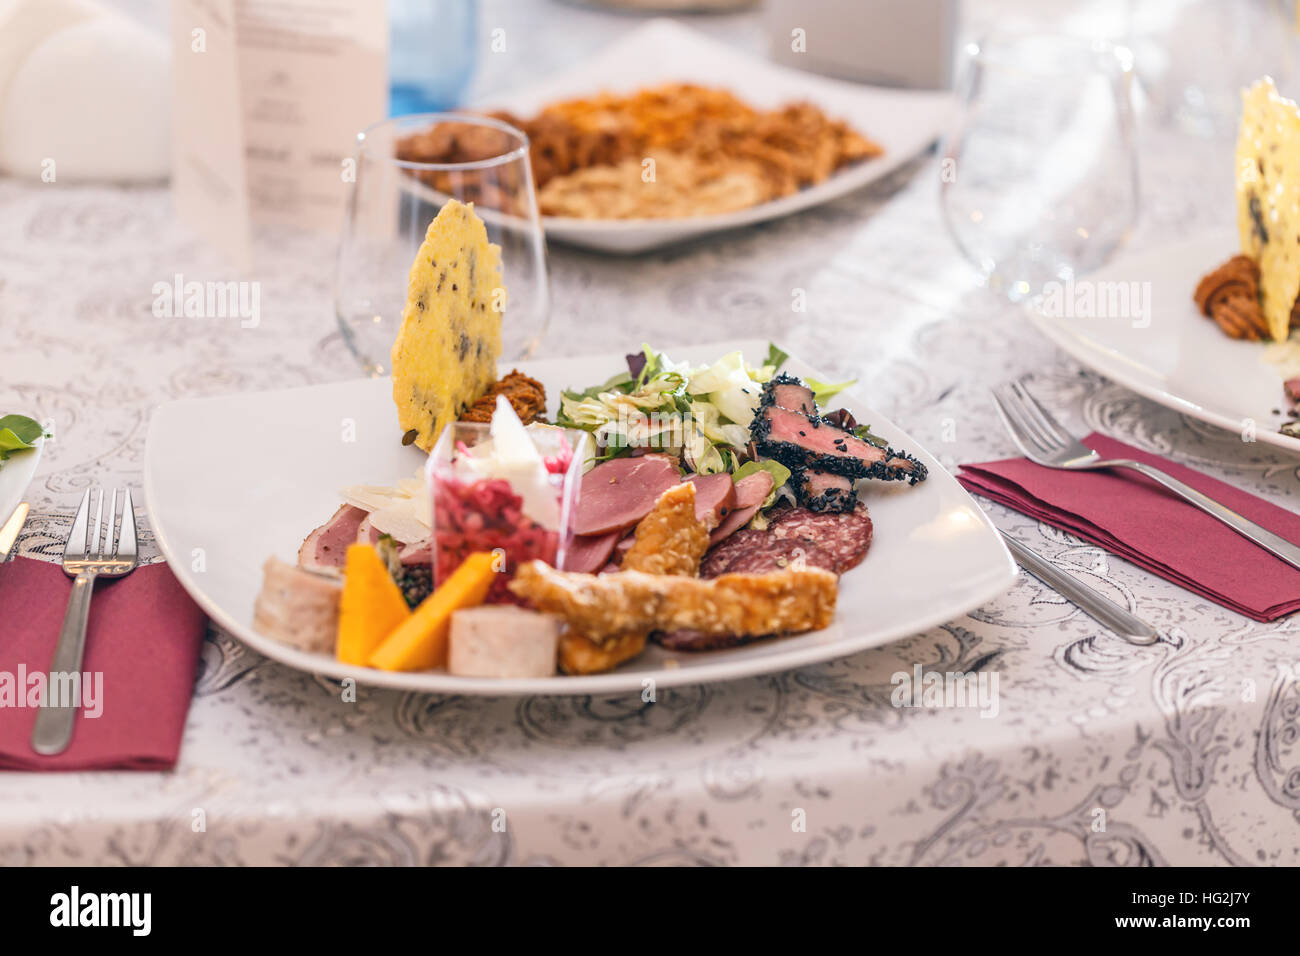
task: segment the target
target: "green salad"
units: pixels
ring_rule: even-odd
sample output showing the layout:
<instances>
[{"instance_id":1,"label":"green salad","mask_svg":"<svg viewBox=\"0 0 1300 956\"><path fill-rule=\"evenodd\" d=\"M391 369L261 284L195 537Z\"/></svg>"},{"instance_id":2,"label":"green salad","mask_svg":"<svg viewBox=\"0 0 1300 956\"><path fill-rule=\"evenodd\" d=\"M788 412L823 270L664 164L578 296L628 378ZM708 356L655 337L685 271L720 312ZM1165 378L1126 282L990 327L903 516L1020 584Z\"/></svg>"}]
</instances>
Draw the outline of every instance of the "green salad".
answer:
<instances>
[{"instance_id":1,"label":"green salad","mask_svg":"<svg viewBox=\"0 0 1300 956\"><path fill-rule=\"evenodd\" d=\"M564 390L556 424L592 432L601 461L631 453L637 447L678 456L689 469L699 474L736 471L746 463L745 450L750 441L749 427L760 401L764 384L773 378L789 356L772 344L761 365L749 366L740 351L730 352L711 364L697 367L672 361L667 354L644 344L641 351L628 356L628 370L582 391ZM820 404L854 383L824 383L804 378Z\"/></svg>"},{"instance_id":2,"label":"green salad","mask_svg":"<svg viewBox=\"0 0 1300 956\"><path fill-rule=\"evenodd\" d=\"M0 464L8 459L11 455L34 448L37 440L42 437L44 430L40 423L24 415L13 414L0 417Z\"/></svg>"}]
</instances>

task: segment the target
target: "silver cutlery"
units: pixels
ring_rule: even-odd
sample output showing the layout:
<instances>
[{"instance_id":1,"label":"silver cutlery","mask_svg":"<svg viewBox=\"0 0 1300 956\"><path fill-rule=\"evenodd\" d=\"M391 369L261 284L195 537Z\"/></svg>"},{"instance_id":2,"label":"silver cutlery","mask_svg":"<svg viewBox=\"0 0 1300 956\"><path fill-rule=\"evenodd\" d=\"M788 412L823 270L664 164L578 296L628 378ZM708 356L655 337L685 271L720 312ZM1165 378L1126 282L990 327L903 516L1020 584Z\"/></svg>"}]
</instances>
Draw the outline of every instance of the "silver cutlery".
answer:
<instances>
[{"instance_id":1,"label":"silver cutlery","mask_svg":"<svg viewBox=\"0 0 1300 956\"><path fill-rule=\"evenodd\" d=\"M1046 409L1031 395L1023 379L994 389L993 394L998 411L1011 436L1026 458L1042 466L1068 470L1090 470L1106 468L1126 468L1136 471L1166 487L1190 503L1296 568L1300 568L1300 547L1260 526L1220 503L1155 467L1130 459L1105 459L1067 432Z\"/></svg>"},{"instance_id":2,"label":"silver cutlery","mask_svg":"<svg viewBox=\"0 0 1300 956\"><path fill-rule=\"evenodd\" d=\"M5 523L0 528L0 563L6 562L15 545L29 512L29 504L22 501Z\"/></svg>"},{"instance_id":3,"label":"silver cutlery","mask_svg":"<svg viewBox=\"0 0 1300 956\"><path fill-rule=\"evenodd\" d=\"M1130 643L1141 646L1149 646L1158 642L1160 636L1156 630L1094 589L1082 583L1004 532L1000 532L1018 563L1025 570L1051 587L1094 619Z\"/></svg>"},{"instance_id":4,"label":"silver cutlery","mask_svg":"<svg viewBox=\"0 0 1300 956\"><path fill-rule=\"evenodd\" d=\"M114 539L114 527L118 503L118 491L113 491L108 518L100 537L105 493L100 489L92 522L90 513L91 491L87 489L79 506L65 549L62 565L65 572L75 580L50 668L51 675L81 673L91 598L96 578L119 578L134 570L138 563L136 526L131 492L126 488L120 530ZM42 701L31 737L31 746L38 754L53 755L63 752L70 742L79 701L53 701L51 689L56 685L52 679L47 682L46 699Z\"/></svg>"}]
</instances>

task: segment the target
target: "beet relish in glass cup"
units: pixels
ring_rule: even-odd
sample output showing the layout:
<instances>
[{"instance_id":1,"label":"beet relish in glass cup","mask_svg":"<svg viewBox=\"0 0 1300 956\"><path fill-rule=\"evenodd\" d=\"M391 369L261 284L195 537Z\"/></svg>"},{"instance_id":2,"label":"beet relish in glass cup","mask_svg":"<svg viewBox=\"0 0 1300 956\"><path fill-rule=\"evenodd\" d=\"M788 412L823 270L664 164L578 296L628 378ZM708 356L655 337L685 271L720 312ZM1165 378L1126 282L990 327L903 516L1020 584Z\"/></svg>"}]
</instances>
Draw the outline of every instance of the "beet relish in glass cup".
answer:
<instances>
[{"instance_id":1,"label":"beet relish in glass cup","mask_svg":"<svg viewBox=\"0 0 1300 956\"><path fill-rule=\"evenodd\" d=\"M430 457L426 472L432 497L432 557L434 586L440 586L473 551L495 553L497 577L488 593L487 603L521 603L506 587L521 563L536 559L561 568L570 545L584 463L591 455L590 437L584 432L537 424L524 427L504 398L500 398L491 425L454 422L443 430Z\"/></svg>"}]
</instances>

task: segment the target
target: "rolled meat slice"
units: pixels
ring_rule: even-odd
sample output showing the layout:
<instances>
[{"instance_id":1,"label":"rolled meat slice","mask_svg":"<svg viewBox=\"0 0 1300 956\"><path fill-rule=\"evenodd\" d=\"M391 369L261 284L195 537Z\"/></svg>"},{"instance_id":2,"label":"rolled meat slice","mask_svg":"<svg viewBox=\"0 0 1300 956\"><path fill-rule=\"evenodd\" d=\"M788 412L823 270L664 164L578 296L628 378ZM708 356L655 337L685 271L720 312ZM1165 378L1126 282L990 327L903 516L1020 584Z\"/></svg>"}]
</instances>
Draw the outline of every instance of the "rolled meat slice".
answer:
<instances>
[{"instance_id":1,"label":"rolled meat slice","mask_svg":"<svg viewBox=\"0 0 1300 956\"><path fill-rule=\"evenodd\" d=\"M337 631L342 580L338 575L329 576L292 565L273 556L264 563L262 587L255 600L253 626L257 632L293 647L310 652L333 653Z\"/></svg>"},{"instance_id":2,"label":"rolled meat slice","mask_svg":"<svg viewBox=\"0 0 1300 956\"><path fill-rule=\"evenodd\" d=\"M681 478L675 460L659 455L645 455L638 457L617 458L597 465L583 476L573 532L580 535L601 535L630 528L648 514L662 493L680 482Z\"/></svg>"}]
</instances>

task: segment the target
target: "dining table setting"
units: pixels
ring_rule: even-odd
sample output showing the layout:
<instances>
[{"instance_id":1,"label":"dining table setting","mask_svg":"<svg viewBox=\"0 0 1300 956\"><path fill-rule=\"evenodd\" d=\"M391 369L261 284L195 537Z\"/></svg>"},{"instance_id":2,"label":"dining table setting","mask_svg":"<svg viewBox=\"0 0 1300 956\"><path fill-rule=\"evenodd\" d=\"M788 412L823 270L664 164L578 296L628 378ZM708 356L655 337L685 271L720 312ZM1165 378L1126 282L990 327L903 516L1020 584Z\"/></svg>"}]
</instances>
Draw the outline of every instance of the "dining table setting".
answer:
<instances>
[{"instance_id":1,"label":"dining table setting","mask_svg":"<svg viewBox=\"0 0 1300 956\"><path fill-rule=\"evenodd\" d=\"M12 21L50 45L149 33L173 82L171 153L137 131L86 160L15 106L44 49L18 64L0 41L0 784L0 866L867 866L1267 867L1300 865L1300 333L1294 332L1300 280L1300 109L1294 5L1260 3L925 1L926 18L888 0L696 4L690 13L620 4L490 0L390 6L393 32L340 11L326 62L272 83L267 24L184 2L59 3L57 14ZM1206 55L1229 44L1226 21L1255 44L1224 63ZM310 91L342 73L356 78L331 106ZM284 161L301 145L300 181L282 193ZM441 85L395 77L434 59Z\"/></svg>"}]
</instances>

